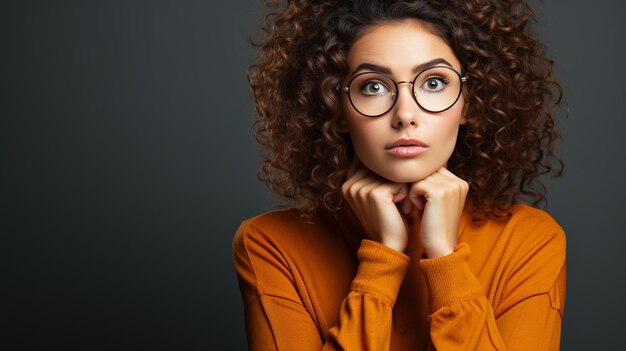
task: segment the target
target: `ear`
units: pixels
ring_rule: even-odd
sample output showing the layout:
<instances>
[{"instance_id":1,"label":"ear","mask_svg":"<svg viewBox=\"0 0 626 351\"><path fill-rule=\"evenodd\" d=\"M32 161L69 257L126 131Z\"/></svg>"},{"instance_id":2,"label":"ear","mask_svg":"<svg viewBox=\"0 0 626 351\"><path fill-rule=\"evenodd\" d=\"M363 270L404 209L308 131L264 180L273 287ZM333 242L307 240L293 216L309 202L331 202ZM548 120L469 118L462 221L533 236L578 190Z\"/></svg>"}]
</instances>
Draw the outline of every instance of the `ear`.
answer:
<instances>
[{"instance_id":1,"label":"ear","mask_svg":"<svg viewBox=\"0 0 626 351\"><path fill-rule=\"evenodd\" d=\"M463 96L464 100L464 105L462 109L460 118L459 125L466 125L468 121L467 118L467 103L465 99L465 96Z\"/></svg>"},{"instance_id":2,"label":"ear","mask_svg":"<svg viewBox=\"0 0 626 351\"><path fill-rule=\"evenodd\" d=\"M467 122L467 118L466 120L464 113L461 117L459 124L461 125L465 125Z\"/></svg>"},{"instance_id":3,"label":"ear","mask_svg":"<svg viewBox=\"0 0 626 351\"><path fill-rule=\"evenodd\" d=\"M467 89L462 89L461 96L461 97L463 101L463 106L460 120L459 125L465 125L467 124L467 120L466 116L468 108L467 103L468 105L467 93Z\"/></svg>"}]
</instances>

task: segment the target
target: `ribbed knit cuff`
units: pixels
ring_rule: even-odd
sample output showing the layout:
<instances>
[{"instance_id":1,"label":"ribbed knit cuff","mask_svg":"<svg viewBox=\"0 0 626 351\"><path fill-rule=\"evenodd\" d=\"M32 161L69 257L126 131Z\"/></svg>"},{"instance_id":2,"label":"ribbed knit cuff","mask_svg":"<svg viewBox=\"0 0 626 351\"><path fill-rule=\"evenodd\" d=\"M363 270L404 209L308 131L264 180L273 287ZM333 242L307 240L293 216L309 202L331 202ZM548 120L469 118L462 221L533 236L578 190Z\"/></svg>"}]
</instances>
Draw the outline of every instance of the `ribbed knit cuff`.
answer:
<instances>
[{"instance_id":1,"label":"ribbed knit cuff","mask_svg":"<svg viewBox=\"0 0 626 351\"><path fill-rule=\"evenodd\" d=\"M457 245L454 252L449 255L431 259L421 259L419 262L421 270L425 277L429 290L429 308L431 313L444 306L452 305L452 303L465 301L471 299L477 298L483 295L481 284L470 270L467 260L471 252L469 244L462 242Z\"/></svg>"},{"instance_id":2,"label":"ribbed knit cuff","mask_svg":"<svg viewBox=\"0 0 626 351\"><path fill-rule=\"evenodd\" d=\"M358 270L351 286L351 290L377 295L385 300L392 306L395 304L398 292L407 270L410 261L410 257L404 254L375 241L364 239L361 242L357 255L359 262Z\"/></svg>"}]
</instances>

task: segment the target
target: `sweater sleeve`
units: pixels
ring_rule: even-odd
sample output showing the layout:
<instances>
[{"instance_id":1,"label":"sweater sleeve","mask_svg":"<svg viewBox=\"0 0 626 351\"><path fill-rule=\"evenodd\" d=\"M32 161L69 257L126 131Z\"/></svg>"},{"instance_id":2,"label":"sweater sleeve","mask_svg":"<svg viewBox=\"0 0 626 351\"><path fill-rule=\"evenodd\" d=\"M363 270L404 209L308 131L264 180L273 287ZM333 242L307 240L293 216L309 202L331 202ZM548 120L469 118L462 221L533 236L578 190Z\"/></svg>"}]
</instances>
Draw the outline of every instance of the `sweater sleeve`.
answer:
<instances>
[{"instance_id":1,"label":"sweater sleeve","mask_svg":"<svg viewBox=\"0 0 626 351\"><path fill-rule=\"evenodd\" d=\"M405 255L376 242L368 240L363 240L357 254L359 261L359 266L348 295L342 305L338 324L331 328L328 341L323 350L388 350L390 345L392 318L392 310L401 284L409 264L410 258Z\"/></svg>"},{"instance_id":2,"label":"sweater sleeve","mask_svg":"<svg viewBox=\"0 0 626 351\"><path fill-rule=\"evenodd\" d=\"M248 345L250 350L383 350L389 349L392 317L392 308L409 263L410 257L370 240L363 240L357 252L359 263L358 268L347 295L342 303L337 324L322 333L307 307L306 301L301 297L294 284L293 275L285 258L277 252L275 247L253 237L241 227L233 243L233 253L243 299ZM327 335L324 341L323 335Z\"/></svg>"},{"instance_id":3,"label":"sweater sleeve","mask_svg":"<svg viewBox=\"0 0 626 351\"><path fill-rule=\"evenodd\" d=\"M559 350L561 324L565 293L565 235L561 232L556 235L548 236L525 253L506 278L504 293L496 314L484 293L481 285L468 266L467 260L470 254L470 246L466 243L460 243L452 254L440 258L420 260L420 266L427 282L430 294L429 302L431 343L429 350Z\"/></svg>"}]
</instances>

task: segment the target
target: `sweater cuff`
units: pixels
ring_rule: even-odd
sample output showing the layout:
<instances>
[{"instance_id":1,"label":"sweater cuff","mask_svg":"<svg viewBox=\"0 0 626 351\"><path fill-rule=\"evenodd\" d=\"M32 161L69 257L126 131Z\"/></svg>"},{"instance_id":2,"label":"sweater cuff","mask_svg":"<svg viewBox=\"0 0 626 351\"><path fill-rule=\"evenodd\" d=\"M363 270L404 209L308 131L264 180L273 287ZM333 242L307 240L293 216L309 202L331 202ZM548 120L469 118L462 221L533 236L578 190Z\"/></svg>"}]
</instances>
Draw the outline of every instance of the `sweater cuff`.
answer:
<instances>
[{"instance_id":1,"label":"sweater cuff","mask_svg":"<svg viewBox=\"0 0 626 351\"><path fill-rule=\"evenodd\" d=\"M395 304L398 292L407 270L410 261L410 257L404 254L375 241L363 239L357 252L359 263L356 275L351 285L351 290L375 295L382 298L392 306Z\"/></svg>"},{"instance_id":2,"label":"sweater cuff","mask_svg":"<svg viewBox=\"0 0 626 351\"><path fill-rule=\"evenodd\" d=\"M429 289L429 307L431 314L442 307L455 303L477 298L483 295L481 284L470 270L467 260L471 252L469 244L462 242L457 245L454 252L449 255L437 258L429 259L421 259L419 263Z\"/></svg>"}]
</instances>

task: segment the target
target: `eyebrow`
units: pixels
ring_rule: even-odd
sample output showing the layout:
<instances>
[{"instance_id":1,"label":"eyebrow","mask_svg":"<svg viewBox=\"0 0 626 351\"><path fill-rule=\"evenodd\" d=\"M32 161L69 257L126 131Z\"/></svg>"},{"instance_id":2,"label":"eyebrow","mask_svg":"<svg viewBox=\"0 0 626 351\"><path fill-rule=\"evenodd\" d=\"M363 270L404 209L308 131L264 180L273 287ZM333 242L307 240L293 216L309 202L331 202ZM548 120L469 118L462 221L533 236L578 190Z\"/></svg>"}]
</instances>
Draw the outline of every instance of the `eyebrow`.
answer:
<instances>
[{"instance_id":1,"label":"eyebrow","mask_svg":"<svg viewBox=\"0 0 626 351\"><path fill-rule=\"evenodd\" d=\"M357 72L365 69L386 74L391 75L391 70L387 67L379 65L368 63L362 63L354 70L352 72L350 76L354 76ZM442 63L452 67L452 66L449 62L442 58L438 58L431 60L416 66L413 69L413 73L417 73L422 71L426 69L437 65Z\"/></svg>"}]
</instances>

